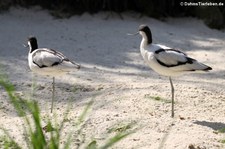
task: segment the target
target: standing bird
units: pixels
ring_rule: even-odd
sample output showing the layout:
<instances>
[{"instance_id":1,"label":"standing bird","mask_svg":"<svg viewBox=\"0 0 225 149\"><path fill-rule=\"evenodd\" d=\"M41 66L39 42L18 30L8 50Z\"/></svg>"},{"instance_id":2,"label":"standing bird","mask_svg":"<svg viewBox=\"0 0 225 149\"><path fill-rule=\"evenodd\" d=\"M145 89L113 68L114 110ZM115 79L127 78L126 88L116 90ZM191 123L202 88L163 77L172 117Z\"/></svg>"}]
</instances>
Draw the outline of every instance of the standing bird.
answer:
<instances>
[{"instance_id":1,"label":"standing bird","mask_svg":"<svg viewBox=\"0 0 225 149\"><path fill-rule=\"evenodd\" d=\"M146 25L140 25L139 27L139 31L138 33L142 36L142 40L140 46L140 51L142 56L144 60L153 70L159 74L164 76L168 76L170 81L172 97L172 112L171 116L174 117L174 88L173 83L171 77L180 75L186 73L198 71L207 71L212 70L212 68L202 63L201 63L194 59L189 57L184 53L176 49L171 48L163 45L157 44L153 44L152 41L152 36L150 28Z\"/></svg>"},{"instance_id":2,"label":"standing bird","mask_svg":"<svg viewBox=\"0 0 225 149\"><path fill-rule=\"evenodd\" d=\"M34 72L38 74L48 76L52 76L53 78L52 95L51 112L52 114L53 108L53 104L55 96L55 77L63 75L72 71L80 69L80 65L71 61L65 56L61 53L57 51L51 49L45 48L38 48L37 39L34 37L29 37L28 40L29 52L28 57L28 61L30 69Z\"/></svg>"}]
</instances>

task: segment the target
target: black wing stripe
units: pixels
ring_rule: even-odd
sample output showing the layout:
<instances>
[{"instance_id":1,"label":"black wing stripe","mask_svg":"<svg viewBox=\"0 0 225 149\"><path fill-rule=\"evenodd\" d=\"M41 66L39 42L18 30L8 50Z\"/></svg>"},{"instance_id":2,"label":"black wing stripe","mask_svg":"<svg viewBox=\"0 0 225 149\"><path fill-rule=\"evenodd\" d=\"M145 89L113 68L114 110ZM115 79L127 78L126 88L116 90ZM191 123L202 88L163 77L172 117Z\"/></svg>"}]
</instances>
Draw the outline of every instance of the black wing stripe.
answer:
<instances>
[{"instance_id":1,"label":"black wing stripe","mask_svg":"<svg viewBox=\"0 0 225 149\"><path fill-rule=\"evenodd\" d=\"M170 51L174 51L175 52L184 54L185 56L187 55L183 52L175 49L159 49L155 51L155 54L159 54L161 52Z\"/></svg>"},{"instance_id":2,"label":"black wing stripe","mask_svg":"<svg viewBox=\"0 0 225 149\"><path fill-rule=\"evenodd\" d=\"M34 65L35 63L39 68L43 68L48 67L50 66L42 65L41 66L37 64L37 63L33 61ZM51 66L55 66L60 64L60 62L56 62L51 65Z\"/></svg>"},{"instance_id":3,"label":"black wing stripe","mask_svg":"<svg viewBox=\"0 0 225 149\"><path fill-rule=\"evenodd\" d=\"M42 66L38 65L35 61L32 62L35 64L40 68L49 67L45 65L40 65Z\"/></svg>"},{"instance_id":4,"label":"black wing stripe","mask_svg":"<svg viewBox=\"0 0 225 149\"><path fill-rule=\"evenodd\" d=\"M168 65L170 64L165 64L165 63L156 58L157 62L163 66L168 67L175 67L180 65L191 64L195 61L197 61L191 58L187 57L186 57L186 61L184 62L182 62L178 61L177 64L172 64ZM186 56L186 54L181 51L174 49L159 49L155 51L155 54L158 54L162 52L170 51L174 51L175 52L184 54Z\"/></svg>"},{"instance_id":5,"label":"black wing stripe","mask_svg":"<svg viewBox=\"0 0 225 149\"><path fill-rule=\"evenodd\" d=\"M157 62L161 65L167 67L174 67L187 64L193 64L194 61L197 61L191 58L187 57L186 56L187 61L183 62L179 62L178 60L177 64L173 64L169 65L164 63L158 59L156 57Z\"/></svg>"},{"instance_id":6,"label":"black wing stripe","mask_svg":"<svg viewBox=\"0 0 225 149\"><path fill-rule=\"evenodd\" d=\"M159 54L161 52L165 52L165 49L159 49L155 51L155 54Z\"/></svg>"},{"instance_id":7,"label":"black wing stripe","mask_svg":"<svg viewBox=\"0 0 225 149\"><path fill-rule=\"evenodd\" d=\"M52 66L59 65L60 63L61 62L56 62L51 65Z\"/></svg>"}]
</instances>

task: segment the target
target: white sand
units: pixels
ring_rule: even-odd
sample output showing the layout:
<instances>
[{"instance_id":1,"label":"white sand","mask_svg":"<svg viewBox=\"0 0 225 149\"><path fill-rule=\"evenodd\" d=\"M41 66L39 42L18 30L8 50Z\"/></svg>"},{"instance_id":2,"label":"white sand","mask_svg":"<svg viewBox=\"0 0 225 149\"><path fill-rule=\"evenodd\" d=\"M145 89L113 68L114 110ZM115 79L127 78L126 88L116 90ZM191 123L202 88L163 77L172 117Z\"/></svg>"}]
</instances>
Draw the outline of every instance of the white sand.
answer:
<instances>
[{"instance_id":1,"label":"white sand","mask_svg":"<svg viewBox=\"0 0 225 149\"><path fill-rule=\"evenodd\" d=\"M87 103L95 96L93 106L83 132L86 136L88 142L92 139L96 139L99 144L103 143L105 138L112 135L106 132L111 126L120 122L127 123L136 122L135 128L139 130L117 144L113 147L127 149L133 148L150 149L158 148L169 149L182 149L192 145L196 148L219 149L225 147L220 141L225 139L225 133L216 133L217 130L225 127L225 48L225 32L209 29L202 21L192 18L168 19L164 22L146 17L140 18L138 14L127 13L123 14L124 20L120 19L117 14L113 14L108 21L104 19L111 13L102 13L95 15L85 14L81 16L75 16L69 19L55 19L46 12L38 8L29 10L17 8L6 13L0 14L0 61L3 69L15 86L18 93L24 97L28 96L31 90L32 76L27 63L28 50L22 46L29 35L36 35L40 47L48 47L59 50L71 59L79 63L83 66L80 71L61 78L56 78L56 92L57 99L54 111L60 118L69 103L73 106L68 117L70 121L66 123L63 135L72 129L72 123L82 111ZM175 91L175 118L171 119L171 104L160 101L155 101L145 96L158 96L170 100L170 87L168 78L160 76L146 66L139 52L140 36L127 36L126 33L137 33L138 26L143 23L148 24L152 30L154 42L181 49L192 57L212 67L213 71L209 73L185 75L174 79ZM4 90L0 87L0 126L6 128L15 139L22 145L22 118L18 117L10 104ZM46 115L50 112L51 98L51 79L39 76L36 80L38 88L35 93L35 98L40 103L42 115ZM81 89L75 93L73 92L74 86ZM73 136L73 146L76 141Z\"/></svg>"}]
</instances>

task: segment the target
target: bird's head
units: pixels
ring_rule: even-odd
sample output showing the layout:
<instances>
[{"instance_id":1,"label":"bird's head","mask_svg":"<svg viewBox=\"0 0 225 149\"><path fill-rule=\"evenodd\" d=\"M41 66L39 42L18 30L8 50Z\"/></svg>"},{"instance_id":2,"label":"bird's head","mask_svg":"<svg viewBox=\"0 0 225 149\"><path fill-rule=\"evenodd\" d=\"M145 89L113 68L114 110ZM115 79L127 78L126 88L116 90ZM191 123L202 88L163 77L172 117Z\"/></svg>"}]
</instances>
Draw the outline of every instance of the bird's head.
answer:
<instances>
[{"instance_id":1,"label":"bird's head","mask_svg":"<svg viewBox=\"0 0 225 149\"><path fill-rule=\"evenodd\" d=\"M26 47L30 47L28 48L32 51L31 52L35 50L36 49L38 49L38 46L36 37L32 36L28 37L28 38Z\"/></svg>"}]
</instances>

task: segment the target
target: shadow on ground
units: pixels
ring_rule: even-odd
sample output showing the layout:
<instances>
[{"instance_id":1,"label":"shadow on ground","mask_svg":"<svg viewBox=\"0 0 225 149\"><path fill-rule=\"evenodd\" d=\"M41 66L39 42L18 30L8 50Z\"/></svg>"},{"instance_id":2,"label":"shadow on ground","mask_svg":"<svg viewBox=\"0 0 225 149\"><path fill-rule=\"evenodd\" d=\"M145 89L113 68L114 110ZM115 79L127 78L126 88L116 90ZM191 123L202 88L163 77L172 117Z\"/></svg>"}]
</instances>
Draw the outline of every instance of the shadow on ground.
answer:
<instances>
[{"instance_id":1,"label":"shadow on ground","mask_svg":"<svg viewBox=\"0 0 225 149\"><path fill-rule=\"evenodd\" d=\"M217 131L218 130L225 128L225 123L218 122L214 122L202 121L195 121L194 124L195 124L208 127L212 129Z\"/></svg>"}]
</instances>

